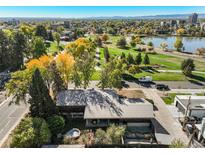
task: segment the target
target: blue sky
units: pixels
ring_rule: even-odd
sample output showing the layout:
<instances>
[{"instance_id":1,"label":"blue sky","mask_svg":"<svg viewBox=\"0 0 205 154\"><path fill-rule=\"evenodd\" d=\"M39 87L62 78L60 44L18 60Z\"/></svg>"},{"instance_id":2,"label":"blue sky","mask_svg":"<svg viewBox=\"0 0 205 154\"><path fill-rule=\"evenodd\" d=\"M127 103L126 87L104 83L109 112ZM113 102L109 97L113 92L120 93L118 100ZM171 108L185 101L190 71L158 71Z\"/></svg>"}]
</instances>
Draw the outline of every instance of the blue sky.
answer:
<instances>
[{"instance_id":1,"label":"blue sky","mask_svg":"<svg viewBox=\"0 0 205 154\"><path fill-rule=\"evenodd\" d=\"M196 12L197 13L205 13L205 7L187 6L134 6L1 6L0 9L0 17L63 17L61 18L66 17L70 18L71 17L73 18L84 17L115 16L145 16L149 15L174 14L183 14Z\"/></svg>"}]
</instances>

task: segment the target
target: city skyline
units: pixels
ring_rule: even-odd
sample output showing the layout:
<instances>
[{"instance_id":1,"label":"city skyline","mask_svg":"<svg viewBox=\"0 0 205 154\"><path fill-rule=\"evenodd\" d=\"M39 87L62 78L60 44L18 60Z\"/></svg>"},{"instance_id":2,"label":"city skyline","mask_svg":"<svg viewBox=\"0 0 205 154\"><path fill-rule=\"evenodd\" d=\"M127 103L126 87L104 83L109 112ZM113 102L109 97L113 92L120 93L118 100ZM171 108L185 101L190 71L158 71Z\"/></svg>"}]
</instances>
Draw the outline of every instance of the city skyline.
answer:
<instances>
[{"instance_id":1,"label":"city skyline","mask_svg":"<svg viewBox=\"0 0 205 154\"><path fill-rule=\"evenodd\" d=\"M162 15L183 14L190 14L195 12L200 14L201 13L205 13L205 7L185 6L180 7L178 6L121 6L68 6L19 6L21 7L10 6L2 7L1 5L0 10L0 17L51 17L72 18L76 18L97 17L102 17L123 16L127 17L136 16L149 16Z\"/></svg>"}]
</instances>

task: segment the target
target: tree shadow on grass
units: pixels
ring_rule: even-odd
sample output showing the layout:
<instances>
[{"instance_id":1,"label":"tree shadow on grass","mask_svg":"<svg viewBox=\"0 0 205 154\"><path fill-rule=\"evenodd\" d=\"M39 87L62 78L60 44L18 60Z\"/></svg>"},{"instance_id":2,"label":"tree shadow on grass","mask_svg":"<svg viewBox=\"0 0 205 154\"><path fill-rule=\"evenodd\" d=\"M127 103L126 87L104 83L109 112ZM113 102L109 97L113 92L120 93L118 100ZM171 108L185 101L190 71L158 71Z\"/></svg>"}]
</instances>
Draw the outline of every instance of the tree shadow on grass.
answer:
<instances>
[{"instance_id":1,"label":"tree shadow on grass","mask_svg":"<svg viewBox=\"0 0 205 154\"><path fill-rule=\"evenodd\" d=\"M190 79L200 81L202 82L205 82L205 78L201 76L197 75L192 75L188 78L192 78Z\"/></svg>"},{"instance_id":2,"label":"tree shadow on grass","mask_svg":"<svg viewBox=\"0 0 205 154\"><path fill-rule=\"evenodd\" d=\"M200 86L204 86L204 84L198 81L192 79L188 79L189 82L196 85Z\"/></svg>"}]
</instances>

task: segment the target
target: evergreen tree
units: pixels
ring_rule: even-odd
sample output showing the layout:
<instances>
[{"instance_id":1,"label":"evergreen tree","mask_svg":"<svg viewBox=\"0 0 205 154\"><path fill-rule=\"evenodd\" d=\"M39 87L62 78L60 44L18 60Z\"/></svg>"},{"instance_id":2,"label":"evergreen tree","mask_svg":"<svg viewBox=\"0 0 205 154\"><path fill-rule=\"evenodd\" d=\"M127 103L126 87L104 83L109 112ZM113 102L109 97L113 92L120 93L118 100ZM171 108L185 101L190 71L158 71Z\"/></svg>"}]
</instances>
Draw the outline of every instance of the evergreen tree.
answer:
<instances>
[{"instance_id":1,"label":"evergreen tree","mask_svg":"<svg viewBox=\"0 0 205 154\"><path fill-rule=\"evenodd\" d=\"M150 64L150 62L148 54L145 54L144 61L145 66L146 65Z\"/></svg>"},{"instance_id":2,"label":"evergreen tree","mask_svg":"<svg viewBox=\"0 0 205 154\"><path fill-rule=\"evenodd\" d=\"M55 105L49 94L49 91L46 86L41 75L40 71L37 69L36 69L32 77L32 81L29 88L29 93L31 97L30 101L29 99L30 107L30 112L32 117L39 117L46 118L53 115L54 114L56 110L55 109Z\"/></svg>"},{"instance_id":3,"label":"evergreen tree","mask_svg":"<svg viewBox=\"0 0 205 154\"><path fill-rule=\"evenodd\" d=\"M127 61L129 65L134 64L134 60L132 54L129 53L127 59Z\"/></svg>"},{"instance_id":4,"label":"evergreen tree","mask_svg":"<svg viewBox=\"0 0 205 154\"><path fill-rule=\"evenodd\" d=\"M121 59L125 59L126 57L124 52L122 52L121 55Z\"/></svg>"},{"instance_id":5,"label":"evergreen tree","mask_svg":"<svg viewBox=\"0 0 205 154\"><path fill-rule=\"evenodd\" d=\"M53 42L54 40L53 36L52 31L49 31L48 34L48 40Z\"/></svg>"},{"instance_id":6,"label":"evergreen tree","mask_svg":"<svg viewBox=\"0 0 205 154\"><path fill-rule=\"evenodd\" d=\"M138 65L140 65L142 61L141 53L138 53L137 57L136 55L135 63Z\"/></svg>"},{"instance_id":7,"label":"evergreen tree","mask_svg":"<svg viewBox=\"0 0 205 154\"><path fill-rule=\"evenodd\" d=\"M107 47L104 48L104 53L105 61L108 62L109 62L110 56L109 51Z\"/></svg>"}]
</instances>

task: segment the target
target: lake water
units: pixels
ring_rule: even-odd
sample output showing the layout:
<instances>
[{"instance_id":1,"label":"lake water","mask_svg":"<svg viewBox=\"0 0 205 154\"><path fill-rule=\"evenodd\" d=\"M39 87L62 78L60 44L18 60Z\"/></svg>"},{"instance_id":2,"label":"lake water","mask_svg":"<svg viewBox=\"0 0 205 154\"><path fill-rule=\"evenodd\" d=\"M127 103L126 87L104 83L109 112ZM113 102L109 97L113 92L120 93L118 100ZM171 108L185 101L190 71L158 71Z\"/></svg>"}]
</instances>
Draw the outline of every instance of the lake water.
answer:
<instances>
[{"instance_id":1,"label":"lake water","mask_svg":"<svg viewBox=\"0 0 205 154\"><path fill-rule=\"evenodd\" d=\"M184 47L184 51L187 52L194 52L198 49L196 48L205 48L205 36L204 38L200 37L181 37ZM163 42L166 42L168 45L168 49L173 49L175 50L174 46L175 40L176 42L177 37L173 36L169 37L147 37L143 38L144 42L146 43L151 41L152 43L153 41L154 47L156 47L160 48L160 44Z\"/></svg>"}]
</instances>

